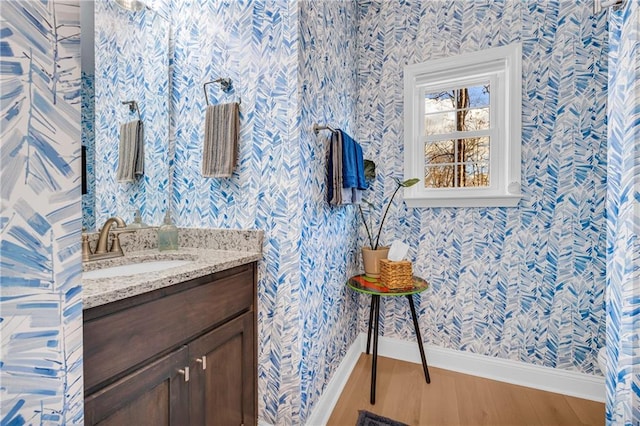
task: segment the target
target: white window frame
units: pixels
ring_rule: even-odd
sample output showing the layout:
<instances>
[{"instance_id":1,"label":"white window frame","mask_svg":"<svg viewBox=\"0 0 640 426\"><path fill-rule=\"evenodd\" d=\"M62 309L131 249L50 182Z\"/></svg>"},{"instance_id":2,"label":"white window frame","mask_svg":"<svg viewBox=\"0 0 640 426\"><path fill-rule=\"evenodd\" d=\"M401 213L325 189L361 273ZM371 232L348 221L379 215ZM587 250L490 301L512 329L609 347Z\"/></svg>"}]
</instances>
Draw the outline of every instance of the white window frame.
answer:
<instances>
[{"instance_id":1,"label":"white window frame","mask_svg":"<svg viewBox=\"0 0 640 426\"><path fill-rule=\"evenodd\" d=\"M521 197L521 154L522 54L521 43L510 45L467 54L410 65L404 67L404 104L405 108L404 171L405 179L420 178L419 184L404 189L404 200L409 207L512 207L517 205ZM425 118L424 104L425 94L455 87L467 87L487 81L491 84L490 107L490 134L489 187L424 188L426 139L424 126Z\"/></svg>"}]
</instances>

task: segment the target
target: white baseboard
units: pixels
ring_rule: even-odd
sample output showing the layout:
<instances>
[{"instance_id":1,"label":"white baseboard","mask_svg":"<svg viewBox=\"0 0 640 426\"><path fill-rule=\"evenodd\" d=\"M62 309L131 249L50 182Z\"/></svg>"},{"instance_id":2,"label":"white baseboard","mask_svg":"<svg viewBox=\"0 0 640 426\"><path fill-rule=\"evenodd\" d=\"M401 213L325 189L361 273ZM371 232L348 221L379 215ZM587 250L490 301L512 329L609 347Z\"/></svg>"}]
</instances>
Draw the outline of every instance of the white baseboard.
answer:
<instances>
[{"instance_id":1,"label":"white baseboard","mask_svg":"<svg viewBox=\"0 0 640 426\"><path fill-rule=\"evenodd\" d=\"M605 403L606 393L604 377L534 365L526 363L481 355L429 345L425 345L426 358L429 366L537 389ZM366 334L361 333L353 343L328 384L307 421L307 426L320 426L326 424L361 353L365 351ZM421 364L419 350L415 342L386 337L379 337L378 355L386 357L419 364ZM265 422L261 426L268 426Z\"/></svg>"},{"instance_id":2,"label":"white baseboard","mask_svg":"<svg viewBox=\"0 0 640 426\"><path fill-rule=\"evenodd\" d=\"M605 403L606 393L604 377L534 365L517 361L476 354L429 345L425 345L425 351L428 365L435 367L509 383ZM417 343L386 337L379 337L378 355L420 364L421 360ZM364 343L367 335L361 334Z\"/></svg>"},{"instance_id":3,"label":"white baseboard","mask_svg":"<svg viewBox=\"0 0 640 426\"><path fill-rule=\"evenodd\" d=\"M366 338L366 334L360 333L352 344L330 380L320 398L316 404L306 422L307 426L315 426L326 425L341 394L343 389L353 370L365 346Z\"/></svg>"}]
</instances>

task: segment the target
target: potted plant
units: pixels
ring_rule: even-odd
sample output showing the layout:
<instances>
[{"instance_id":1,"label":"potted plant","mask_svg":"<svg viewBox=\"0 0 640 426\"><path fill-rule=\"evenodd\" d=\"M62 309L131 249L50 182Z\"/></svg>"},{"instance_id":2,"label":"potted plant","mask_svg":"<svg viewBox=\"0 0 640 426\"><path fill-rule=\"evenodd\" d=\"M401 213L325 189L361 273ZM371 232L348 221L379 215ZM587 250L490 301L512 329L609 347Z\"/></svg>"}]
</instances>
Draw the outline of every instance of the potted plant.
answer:
<instances>
[{"instance_id":1,"label":"potted plant","mask_svg":"<svg viewBox=\"0 0 640 426\"><path fill-rule=\"evenodd\" d=\"M365 274L370 277L377 278L380 276L379 260L387 258L389 248L379 246L382 229L386 218L390 208L396 195L401 188L411 187L420 181L417 177L403 181L399 179L394 179L396 183L396 187L392 195L387 204L375 235L372 234L373 227L370 227L366 219L361 205L359 205L359 210L365 226L369 243L369 247L362 247L362 251ZM364 160L365 172L365 177L370 181L375 178L375 163L370 160ZM367 201L363 201L371 208L377 208L377 206Z\"/></svg>"}]
</instances>

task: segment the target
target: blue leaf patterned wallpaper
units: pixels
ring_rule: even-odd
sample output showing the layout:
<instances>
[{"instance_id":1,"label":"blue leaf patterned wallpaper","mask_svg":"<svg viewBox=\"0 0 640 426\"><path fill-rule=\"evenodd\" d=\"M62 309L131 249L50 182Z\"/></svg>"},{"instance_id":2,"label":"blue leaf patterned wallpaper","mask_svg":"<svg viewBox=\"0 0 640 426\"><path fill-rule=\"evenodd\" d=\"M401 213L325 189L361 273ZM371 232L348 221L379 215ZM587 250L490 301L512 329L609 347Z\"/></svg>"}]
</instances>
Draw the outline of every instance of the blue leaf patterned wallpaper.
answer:
<instances>
[{"instance_id":1,"label":"blue leaf patterned wallpaper","mask_svg":"<svg viewBox=\"0 0 640 426\"><path fill-rule=\"evenodd\" d=\"M297 3L280 1L234 2L213 1L205 3L185 0L174 3L173 16L175 42L173 60L172 121L175 149L172 194L172 208L178 226L190 227L256 228L265 230L264 258L259 267L258 369L259 416L270 423L288 424L299 422L301 401L300 388L302 321L300 314L301 248L301 220L302 196L300 192L301 150L298 142L300 130L297 89L298 13ZM225 95L216 84L208 87L210 103L231 102L241 98L240 139L237 168L230 179L202 178L200 165L206 104L201 84L219 77L231 77L235 90Z\"/></svg>"},{"instance_id":2,"label":"blue leaf patterned wallpaper","mask_svg":"<svg viewBox=\"0 0 640 426\"><path fill-rule=\"evenodd\" d=\"M5 425L40 424L44 425L79 424L83 422L81 269L80 242L81 219L80 68L79 5L77 1L4 1L2 5L2 18L0 31L2 118L0 165L1 190L0 227L1 304L0 321L2 340L0 370L0 422Z\"/></svg>"},{"instance_id":3,"label":"blue leaf patterned wallpaper","mask_svg":"<svg viewBox=\"0 0 640 426\"><path fill-rule=\"evenodd\" d=\"M88 231L96 229L95 212L95 190L96 186L95 173L95 135L94 128L95 106L94 73L81 71L81 82L82 86L81 95L81 134L82 146L85 147L86 157L86 165L84 170L86 182L86 193L82 195L82 225L84 229Z\"/></svg>"},{"instance_id":4,"label":"blue leaf patterned wallpaper","mask_svg":"<svg viewBox=\"0 0 640 426\"><path fill-rule=\"evenodd\" d=\"M358 138L371 143L365 151L365 157L382 159L375 188L377 203L387 200L394 188L393 177L403 174L403 67L408 64L522 41L523 50L523 108L522 164L523 198L517 208L452 208L406 209L399 199L383 238L388 243L394 238L402 238L412 247L416 273L428 279L432 288L422 295L418 308L425 341L436 346L597 375L596 351L605 344L605 206L606 184L607 26L605 12L594 18L590 1L453 1L445 2L361 1L358 40L359 63ZM405 303L388 301L382 307L384 336L415 340ZM359 310L362 325L368 311L368 301L363 299Z\"/></svg>"},{"instance_id":5,"label":"blue leaf patterned wallpaper","mask_svg":"<svg viewBox=\"0 0 640 426\"><path fill-rule=\"evenodd\" d=\"M326 171L330 132L322 131L316 136L311 130L314 122L340 128L355 135L357 128L357 5L353 2L302 1L300 5L299 87L301 100L300 109L301 123L299 143L301 147L301 172L300 181L302 233L300 253L301 268L300 313L302 321L301 388L302 399L301 422L306 419L358 332L358 298L344 285L348 277L359 273L358 219L356 206L330 207L326 201Z\"/></svg>"},{"instance_id":6,"label":"blue leaf patterned wallpaper","mask_svg":"<svg viewBox=\"0 0 640 426\"><path fill-rule=\"evenodd\" d=\"M298 424L304 421L357 333L357 305L353 296L344 290L345 278L357 269L355 210L351 207L332 210L324 202L327 134L314 135L310 128L315 120L355 131L356 73L355 51L356 9L354 2L293 2L277 0L249 2L176 2L173 12L175 27L175 48L173 68L173 124L175 131L175 152L172 204L178 226L190 227L259 228L265 230L264 258L260 265L259 284L259 416L269 423ZM235 90L225 95L215 84L208 92L211 103L241 100L241 129L238 165L231 179L208 179L201 176L200 170L205 104L202 83L220 77L232 77Z\"/></svg>"},{"instance_id":7,"label":"blue leaf patterned wallpaper","mask_svg":"<svg viewBox=\"0 0 640 426\"><path fill-rule=\"evenodd\" d=\"M619 12L612 12L609 26L610 48L608 157L607 218L608 235L607 246L607 368L606 381L607 389L606 420L609 425L640 425L640 200L640 5L638 1L629 1L625 9Z\"/></svg>"},{"instance_id":8,"label":"blue leaf patterned wallpaper","mask_svg":"<svg viewBox=\"0 0 640 426\"><path fill-rule=\"evenodd\" d=\"M638 100L631 87L638 84L638 2L613 17L611 32L612 61L609 68L606 13L593 17L590 2L515 1L381 2L263 0L242 2L176 0L168 6L173 32L170 145L156 146L165 160L172 158L172 186L165 178L163 190L171 189L171 209L179 226L265 229L265 247L259 273L259 412L262 420L279 424L303 423L358 332L364 330L369 302L344 291L344 279L359 269L358 222L353 207L333 209L324 204L327 134L314 135L309 129L314 121L346 129L362 143L367 157L379 159L378 179L371 194L378 203L391 196L393 177L402 175L402 67L407 63L520 41L524 50L523 113L523 200L515 209L406 209L398 202L383 239L403 238L412 245L416 271L433 284L418 305L427 343L596 375L595 352L605 341L604 288L609 285L607 329L609 361L607 414L610 424L632 424L638 420L637 326L638 226L637 144ZM2 73L1 230L2 424L77 424L82 422L82 352L80 258L80 74L77 2L3 2L1 35ZM239 164L231 179L203 179L199 173L205 104L201 83L221 76L233 77L235 92L224 94L214 88L209 93L213 103L242 99ZM382 328L385 335L413 340L404 304L384 303ZM607 149L607 72L610 76L611 143ZM605 224L605 199L611 212Z\"/></svg>"},{"instance_id":9,"label":"blue leaf patterned wallpaper","mask_svg":"<svg viewBox=\"0 0 640 426\"><path fill-rule=\"evenodd\" d=\"M94 215L96 224L101 225L110 217L119 215L128 223L132 221L135 209L141 209L143 222L152 225L160 224L168 202L169 162L168 156L169 130L169 33L170 23L166 16L151 10L132 12L122 9L113 1L96 1L95 6L95 136L95 200ZM118 165L118 145L121 124L137 119L137 114L120 102L134 100L138 103L144 127L144 176L131 183L120 183L116 181L116 172Z\"/></svg>"}]
</instances>

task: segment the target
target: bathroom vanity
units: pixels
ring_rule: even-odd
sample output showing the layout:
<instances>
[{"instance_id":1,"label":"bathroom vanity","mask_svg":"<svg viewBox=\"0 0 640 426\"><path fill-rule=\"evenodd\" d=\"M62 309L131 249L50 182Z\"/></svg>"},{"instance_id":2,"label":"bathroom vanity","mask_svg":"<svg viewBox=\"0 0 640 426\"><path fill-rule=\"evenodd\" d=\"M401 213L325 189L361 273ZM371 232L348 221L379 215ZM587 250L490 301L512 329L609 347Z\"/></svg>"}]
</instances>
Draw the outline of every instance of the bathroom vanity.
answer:
<instances>
[{"instance_id":1,"label":"bathroom vanity","mask_svg":"<svg viewBox=\"0 0 640 426\"><path fill-rule=\"evenodd\" d=\"M190 262L178 267L149 273L85 280L84 353L85 423L109 425L254 425L257 421L256 305L257 260L261 257L259 252L194 248L182 248L176 252L166 253L151 249L134 252L119 262L133 261L132 266L152 260L179 258Z\"/></svg>"}]
</instances>

